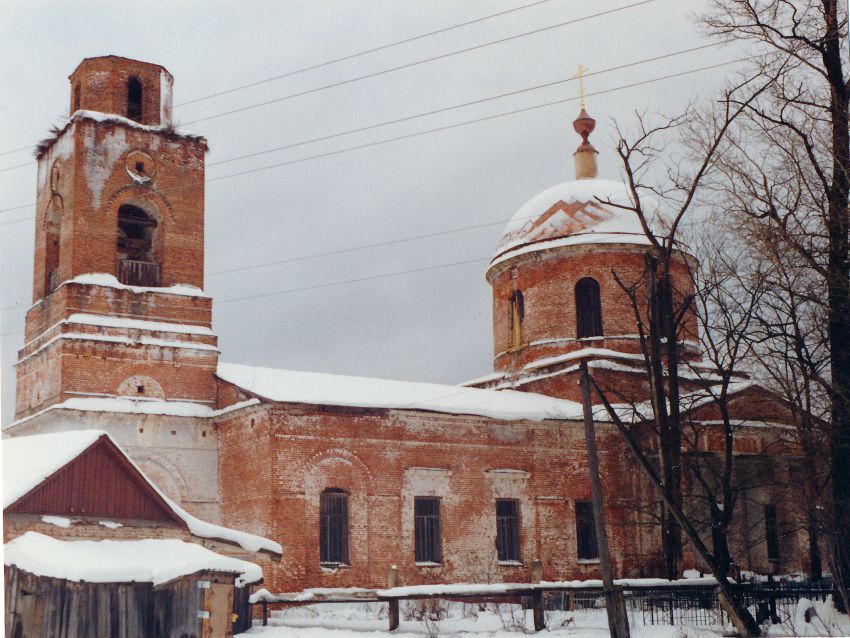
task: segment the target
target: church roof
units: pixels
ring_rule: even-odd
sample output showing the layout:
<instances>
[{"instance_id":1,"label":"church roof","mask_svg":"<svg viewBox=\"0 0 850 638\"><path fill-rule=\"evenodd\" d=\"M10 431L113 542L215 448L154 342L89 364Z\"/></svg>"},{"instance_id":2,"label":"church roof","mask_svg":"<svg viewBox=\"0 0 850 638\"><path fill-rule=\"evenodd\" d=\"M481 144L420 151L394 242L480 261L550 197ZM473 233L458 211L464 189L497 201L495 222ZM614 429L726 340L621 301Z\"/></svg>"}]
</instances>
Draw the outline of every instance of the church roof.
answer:
<instances>
[{"instance_id":1,"label":"church roof","mask_svg":"<svg viewBox=\"0 0 850 638\"><path fill-rule=\"evenodd\" d=\"M581 405L575 402L527 392L486 390L452 385L391 380L376 378L265 368L235 364L219 363L217 375L222 379L251 393L271 401L357 407L420 410L456 414L471 414L507 420L577 419L582 417Z\"/></svg>"},{"instance_id":2,"label":"church roof","mask_svg":"<svg viewBox=\"0 0 850 638\"><path fill-rule=\"evenodd\" d=\"M595 243L624 243L644 245L649 244L636 213L611 204L630 206L632 200L626 185L621 182L603 179L580 179L562 183L546 190L535 196L518 210L504 230L491 265L498 263L510 256L559 246ZM653 200L649 214L654 215L657 208ZM646 197L642 203L646 205Z\"/></svg>"}]
</instances>

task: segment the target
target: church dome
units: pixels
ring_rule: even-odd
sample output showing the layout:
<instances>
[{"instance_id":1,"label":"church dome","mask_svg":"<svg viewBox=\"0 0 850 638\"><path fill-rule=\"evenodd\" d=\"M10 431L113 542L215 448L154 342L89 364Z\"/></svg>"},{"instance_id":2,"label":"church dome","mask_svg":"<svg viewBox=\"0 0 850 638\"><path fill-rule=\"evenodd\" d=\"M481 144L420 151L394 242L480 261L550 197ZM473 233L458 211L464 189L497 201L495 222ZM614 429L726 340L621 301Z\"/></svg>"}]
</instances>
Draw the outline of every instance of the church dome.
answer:
<instances>
[{"instance_id":1,"label":"church dome","mask_svg":"<svg viewBox=\"0 0 850 638\"><path fill-rule=\"evenodd\" d=\"M563 246L593 243L623 243L644 245L649 244L636 213L618 206L630 206L632 201L631 195L625 183L604 179L586 178L565 182L550 188L535 196L519 209L507 225L497 246L494 263L513 255ZM655 216L657 207L653 201L647 211L651 218Z\"/></svg>"}]
</instances>

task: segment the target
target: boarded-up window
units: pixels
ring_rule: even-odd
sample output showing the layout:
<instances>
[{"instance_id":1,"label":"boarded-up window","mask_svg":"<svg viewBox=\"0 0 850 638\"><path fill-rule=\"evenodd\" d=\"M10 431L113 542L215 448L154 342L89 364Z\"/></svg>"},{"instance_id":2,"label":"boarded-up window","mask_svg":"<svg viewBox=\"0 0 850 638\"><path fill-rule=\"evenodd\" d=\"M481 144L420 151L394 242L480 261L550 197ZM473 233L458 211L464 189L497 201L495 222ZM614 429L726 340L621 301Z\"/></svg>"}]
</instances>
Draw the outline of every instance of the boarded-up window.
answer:
<instances>
[{"instance_id":1,"label":"boarded-up window","mask_svg":"<svg viewBox=\"0 0 850 638\"><path fill-rule=\"evenodd\" d=\"M440 535L440 499L436 497L415 497L414 501L415 537L415 558L416 562L440 563L442 561Z\"/></svg>"},{"instance_id":2,"label":"boarded-up window","mask_svg":"<svg viewBox=\"0 0 850 638\"><path fill-rule=\"evenodd\" d=\"M520 534L518 501L514 499L496 499L496 519L497 523L496 536L497 553L499 561L520 561Z\"/></svg>"},{"instance_id":3,"label":"boarded-up window","mask_svg":"<svg viewBox=\"0 0 850 638\"><path fill-rule=\"evenodd\" d=\"M348 545L348 494L341 490L332 488L324 491L320 496L320 563L333 565L348 564L349 560Z\"/></svg>"},{"instance_id":4,"label":"boarded-up window","mask_svg":"<svg viewBox=\"0 0 850 638\"><path fill-rule=\"evenodd\" d=\"M778 561L780 556L779 553L779 534L776 507L773 505L766 505L764 508L765 530L766 534L767 554L768 559L772 561Z\"/></svg>"},{"instance_id":5,"label":"boarded-up window","mask_svg":"<svg viewBox=\"0 0 850 638\"><path fill-rule=\"evenodd\" d=\"M142 83L138 78L133 77L128 80L127 87L127 118L140 122L143 121L143 104L142 100L143 96Z\"/></svg>"},{"instance_id":6,"label":"boarded-up window","mask_svg":"<svg viewBox=\"0 0 850 638\"><path fill-rule=\"evenodd\" d=\"M578 339L603 335L601 312L600 291L598 282L591 278L583 278L576 284L575 291L577 337Z\"/></svg>"},{"instance_id":7,"label":"boarded-up window","mask_svg":"<svg viewBox=\"0 0 850 638\"><path fill-rule=\"evenodd\" d=\"M588 501L577 501L575 504L577 550L578 558L582 560L593 560L598 559L598 551L593 512L592 503Z\"/></svg>"},{"instance_id":8,"label":"boarded-up window","mask_svg":"<svg viewBox=\"0 0 850 638\"><path fill-rule=\"evenodd\" d=\"M522 292L518 290L513 292L510 299L511 321L511 348L518 348L522 345L523 337L524 301Z\"/></svg>"}]
</instances>

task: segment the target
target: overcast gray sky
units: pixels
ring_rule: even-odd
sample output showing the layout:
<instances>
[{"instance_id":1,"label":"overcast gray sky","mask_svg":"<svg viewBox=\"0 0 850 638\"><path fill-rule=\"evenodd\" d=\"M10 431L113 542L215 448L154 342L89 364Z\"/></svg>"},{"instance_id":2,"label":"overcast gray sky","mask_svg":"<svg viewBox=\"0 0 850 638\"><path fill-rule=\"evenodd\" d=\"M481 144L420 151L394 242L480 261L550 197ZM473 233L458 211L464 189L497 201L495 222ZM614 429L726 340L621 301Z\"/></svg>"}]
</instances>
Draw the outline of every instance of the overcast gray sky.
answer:
<instances>
[{"instance_id":1,"label":"overcast gray sky","mask_svg":"<svg viewBox=\"0 0 850 638\"><path fill-rule=\"evenodd\" d=\"M206 291L215 297L214 322L224 361L288 368L455 383L491 372L491 303L484 271L505 223L526 200L545 188L572 178L572 154L579 141L571 126L579 105L575 101L209 183L206 198ZM140 4L78 0L73 3L20 0L0 4L0 153L35 143L68 114L68 76L83 57L115 54L162 64L174 75L175 104L531 3L527 0L391 0L217 1L148 0ZM571 77L580 62L593 72L700 45L704 41L690 16L704 4L696 0L659 0L308 95L193 124L193 120L632 4L637 0L549 0L515 12L329 66L177 108L175 119L209 138L209 163ZM3 210L35 201L36 170L30 149L0 156L0 170L26 163L26 167L0 173L0 307L0 334L3 424L11 421L14 401L14 362L22 341L24 313L31 301L33 209ZM612 122L631 123L633 110L678 112L691 100L711 100L736 67L728 66L587 98L587 109L599 121L593 140L600 153L600 176L618 178ZM575 81L207 169L208 179L577 96ZM592 93L733 59L730 50L711 48L586 79L586 91ZM487 224L481 228L231 273L219 271ZM480 261L388 277L375 276L474 260ZM289 291L240 301L233 299Z\"/></svg>"}]
</instances>

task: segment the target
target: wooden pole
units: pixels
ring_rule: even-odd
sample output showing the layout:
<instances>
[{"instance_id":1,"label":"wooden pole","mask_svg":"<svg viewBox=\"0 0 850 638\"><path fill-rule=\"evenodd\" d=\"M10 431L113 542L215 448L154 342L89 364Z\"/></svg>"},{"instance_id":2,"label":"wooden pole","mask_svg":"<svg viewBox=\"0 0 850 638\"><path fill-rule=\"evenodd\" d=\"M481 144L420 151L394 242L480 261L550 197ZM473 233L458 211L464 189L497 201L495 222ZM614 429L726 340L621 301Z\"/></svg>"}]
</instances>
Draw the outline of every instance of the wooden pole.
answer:
<instances>
[{"instance_id":1,"label":"wooden pole","mask_svg":"<svg viewBox=\"0 0 850 638\"><path fill-rule=\"evenodd\" d=\"M267 627L268 623L268 603L264 600L262 603L262 625Z\"/></svg>"},{"instance_id":2,"label":"wooden pole","mask_svg":"<svg viewBox=\"0 0 850 638\"><path fill-rule=\"evenodd\" d=\"M709 565L711 571L717 582L720 606L726 611L739 634L749 636L761 636L760 627L748 610L735 598L726 574L722 574L713 555L704 544L697 531L673 498L666 486L643 453L629 430L622 421L596 382L586 373L586 365L581 379L592 384L595 392L604 406L609 416L621 433L629 448L635 456L662 498L704 562Z\"/></svg>"},{"instance_id":3,"label":"wooden pole","mask_svg":"<svg viewBox=\"0 0 850 638\"><path fill-rule=\"evenodd\" d=\"M390 599L388 602L389 631L395 631L399 626L399 603L398 599ZM393 588L398 587L399 583L398 578L398 570L396 565L391 565L388 578L388 588Z\"/></svg>"},{"instance_id":4,"label":"wooden pole","mask_svg":"<svg viewBox=\"0 0 850 638\"><path fill-rule=\"evenodd\" d=\"M616 590L614 586L605 524L601 482L590 394L590 387L587 362L583 359L580 363L580 380L589 471L591 482L592 505L597 542L609 628L611 638L630 638L630 633L622 590Z\"/></svg>"},{"instance_id":5,"label":"wooden pole","mask_svg":"<svg viewBox=\"0 0 850 638\"><path fill-rule=\"evenodd\" d=\"M539 589L535 588L532 592L532 600L534 631L540 631L545 628L545 616L543 592ZM536 559L532 562L531 579L532 584L538 584L541 582L543 573L542 563L540 559Z\"/></svg>"}]
</instances>

